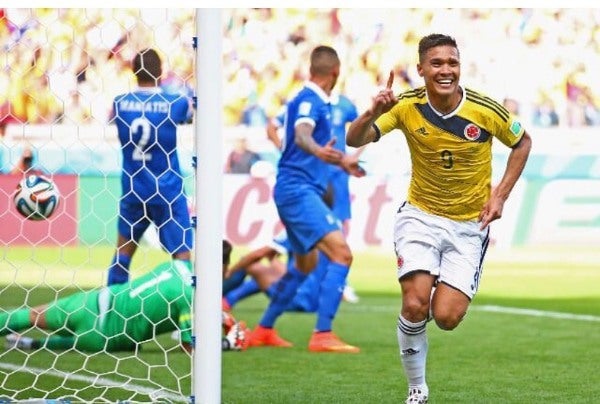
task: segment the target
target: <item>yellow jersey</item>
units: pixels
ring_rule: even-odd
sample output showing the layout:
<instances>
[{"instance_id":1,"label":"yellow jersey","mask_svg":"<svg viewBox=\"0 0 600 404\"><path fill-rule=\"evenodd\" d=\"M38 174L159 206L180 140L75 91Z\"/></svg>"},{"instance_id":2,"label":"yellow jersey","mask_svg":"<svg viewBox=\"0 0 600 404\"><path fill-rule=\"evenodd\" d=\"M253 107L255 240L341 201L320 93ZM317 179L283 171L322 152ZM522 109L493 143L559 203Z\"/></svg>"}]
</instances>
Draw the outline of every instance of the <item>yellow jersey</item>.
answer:
<instances>
[{"instance_id":1,"label":"yellow jersey","mask_svg":"<svg viewBox=\"0 0 600 404\"><path fill-rule=\"evenodd\" d=\"M488 97L469 89L463 89L463 97L458 107L452 112L446 115L442 115L433 109L428 102L425 86L398 95L398 103L389 111L378 118L375 123L383 136L395 129L399 129L404 133L411 155L412 175L409 188L407 201L426 212L456 220L472 220L477 219L484 204L490 197L491 185L492 139L495 137L511 149L519 142L525 131L521 124L502 105Z\"/></svg>"}]
</instances>

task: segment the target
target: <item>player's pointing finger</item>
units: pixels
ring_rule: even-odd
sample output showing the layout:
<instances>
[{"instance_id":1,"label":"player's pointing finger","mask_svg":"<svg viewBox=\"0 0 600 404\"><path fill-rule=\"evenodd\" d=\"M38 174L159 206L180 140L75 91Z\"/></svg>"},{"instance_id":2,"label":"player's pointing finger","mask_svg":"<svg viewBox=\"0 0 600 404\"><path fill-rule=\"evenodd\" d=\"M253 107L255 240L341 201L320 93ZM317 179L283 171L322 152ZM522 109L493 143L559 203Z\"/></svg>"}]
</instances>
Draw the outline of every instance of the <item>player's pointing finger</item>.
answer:
<instances>
[{"instance_id":1,"label":"player's pointing finger","mask_svg":"<svg viewBox=\"0 0 600 404\"><path fill-rule=\"evenodd\" d=\"M391 89L393 83L394 77L394 73L392 69L390 72L390 73L386 86L387 89Z\"/></svg>"}]
</instances>

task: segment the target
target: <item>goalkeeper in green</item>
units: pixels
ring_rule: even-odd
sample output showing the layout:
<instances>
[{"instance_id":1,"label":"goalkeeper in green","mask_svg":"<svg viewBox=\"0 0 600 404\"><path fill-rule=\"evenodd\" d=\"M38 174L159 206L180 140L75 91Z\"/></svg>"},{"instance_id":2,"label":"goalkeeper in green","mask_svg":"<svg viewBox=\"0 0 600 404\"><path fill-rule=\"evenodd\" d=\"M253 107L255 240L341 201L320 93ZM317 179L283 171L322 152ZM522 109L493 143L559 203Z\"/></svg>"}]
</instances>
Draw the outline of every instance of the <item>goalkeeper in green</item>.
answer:
<instances>
[{"instance_id":1,"label":"goalkeeper in green","mask_svg":"<svg viewBox=\"0 0 600 404\"><path fill-rule=\"evenodd\" d=\"M193 289L191 265L189 261L173 260L161 264L148 273L130 282L73 294L42 306L4 311L0 310L0 336L7 336L6 346L24 349L72 349L95 352L135 350L139 344L150 341L157 335L179 330L181 348L190 353L192 348L192 337L191 310ZM229 314L223 313L223 350L241 350L247 347L247 331L243 322L239 323ZM14 334L34 327L53 332L46 338L32 338ZM232 246L224 239L223 246L223 266L228 266Z\"/></svg>"}]
</instances>

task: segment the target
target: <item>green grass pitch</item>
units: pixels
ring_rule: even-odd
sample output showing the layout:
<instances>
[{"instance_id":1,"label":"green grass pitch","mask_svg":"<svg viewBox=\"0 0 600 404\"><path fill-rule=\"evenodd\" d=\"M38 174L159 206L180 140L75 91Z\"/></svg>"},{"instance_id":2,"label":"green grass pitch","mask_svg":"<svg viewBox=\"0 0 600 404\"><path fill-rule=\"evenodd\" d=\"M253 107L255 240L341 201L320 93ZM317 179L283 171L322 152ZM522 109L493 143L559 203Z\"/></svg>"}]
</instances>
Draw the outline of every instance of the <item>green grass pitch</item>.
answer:
<instances>
[{"instance_id":1,"label":"green grass pitch","mask_svg":"<svg viewBox=\"0 0 600 404\"><path fill-rule=\"evenodd\" d=\"M543 401L562 403L593 403L600 397L596 360L600 355L600 347L595 338L600 324L600 268L597 264L600 254L590 249L561 251L550 248L535 250L489 251L480 290L464 322L453 332L441 331L431 324L428 328L429 341L428 380L431 392L430 403L531 403ZM309 353L306 346L316 317L312 314L288 313L278 320L277 327L281 334L296 345L290 349L252 348L244 352L224 352L222 366L222 402L228 403L395 403L404 401L406 387L398 355L395 326L400 303L399 288L396 282L393 256L387 251L368 251L357 254L351 273L351 282L362 300L357 304L342 303L333 329L348 342L360 346L362 351L356 355ZM58 398L75 392L90 402L101 395L109 401L124 400L146 402L157 398L149 395L163 385L165 401L187 401L191 380L180 377L189 372L190 360L167 336L161 336L158 343L168 349L165 353L157 343L147 343L139 353L98 354L87 357L75 352L37 352L29 355L16 351L0 351L0 400L12 389L24 389L16 399L35 397ZM112 253L112 247L77 248L5 247L0 265L0 308L43 303L59 295L77 290L64 286L76 284L83 288L104 284L105 268ZM253 326L257 323L267 301L261 294L240 303L234 310L235 316ZM143 248L134 259L134 275L149 269L166 255ZM129 379L128 388L113 387ZM244 249L237 249L233 254L238 257Z\"/></svg>"}]
</instances>

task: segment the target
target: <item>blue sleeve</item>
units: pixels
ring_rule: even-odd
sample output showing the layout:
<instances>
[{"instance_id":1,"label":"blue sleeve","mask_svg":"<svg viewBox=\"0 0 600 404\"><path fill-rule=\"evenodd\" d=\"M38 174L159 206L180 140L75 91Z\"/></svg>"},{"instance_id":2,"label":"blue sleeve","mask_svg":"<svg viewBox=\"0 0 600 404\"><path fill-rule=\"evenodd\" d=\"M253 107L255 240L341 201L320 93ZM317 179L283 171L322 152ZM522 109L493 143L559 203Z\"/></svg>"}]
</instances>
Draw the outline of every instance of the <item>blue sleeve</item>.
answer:
<instances>
[{"instance_id":1,"label":"blue sleeve","mask_svg":"<svg viewBox=\"0 0 600 404\"><path fill-rule=\"evenodd\" d=\"M349 105L347 121L350 122L351 122L358 118L358 111L355 104L350 101L349 100Z\"/></svg>"},{"instance_id":2,"label":"blue sleeve","mask_svg":"<svg viewBox=\"0 0 600 404\"><path fill-rule=\"evenodd\" d=\"M175 100L171 106L172 114L171 116L175 123L179 124L187 122L192 116L192 108L190 108L190 103L188 97L182 96Z\"/></svg>"},{"instance_id":3,"label":"blue sleeve","mask_svg":"<svg viewBox=\"0 0 600 404\"><path fill-rule=\"evenodd\" d=\"M299 103L298 108L295 124L298 120L305 119L307 118L311 120L316 124L324 114L323 115L322 103L317 101L314 97L307 97Z\"/></svg>"}]
</instances>

